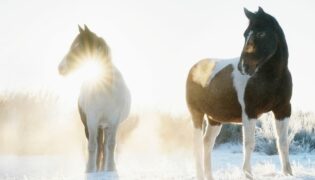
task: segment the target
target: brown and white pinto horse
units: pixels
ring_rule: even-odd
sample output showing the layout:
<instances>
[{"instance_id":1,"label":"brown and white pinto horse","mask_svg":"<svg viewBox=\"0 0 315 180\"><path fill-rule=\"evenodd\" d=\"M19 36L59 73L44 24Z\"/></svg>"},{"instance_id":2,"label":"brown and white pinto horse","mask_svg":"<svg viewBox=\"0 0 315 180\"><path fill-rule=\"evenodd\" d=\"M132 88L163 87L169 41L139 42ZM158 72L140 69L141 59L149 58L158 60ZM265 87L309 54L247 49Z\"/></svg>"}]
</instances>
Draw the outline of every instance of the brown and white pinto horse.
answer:
<instances>
[{"instance_id":1,"label":"brown and white pinto horse","mask_svg":"<svg viewBox=\"0 0 315 180\"><path fill-rule=\"evenodd\" d=\"M69 51L59 65L59 70L60 74L65 75L72 73L81 68L90 64L97 69L89 69L89 71L84 72L83 76L89 76L94 73L90 71L99 71L97 76L92 76L93 79L87 79L83 81L78 102L80 116L85 128L86 136L88 140L88 152L89 154L86 171L89 173L100 171L112 172L116 173L116 169L114 156L115 150L117 129L120 123L127 118L130 110L131 97L129 91L121 74L111 61L110 50L103 38L97 36L96 34L89 30L86 25L84 30L79 26L79 33L73 42Z\"/></svg>"},{"instance_id":2,"label":"brown and white pinto horse","mask_svg":"<svg viewBox=\"0 0 315 180\"><path fill-rule=\"evenodd\" d=\"M243 127L243 149L244 155L243 170L247 178L253 179L250 161L252 152L255 145L255 124L260 115L267 112L272 111L275 116L275 124L277 143L279 153L282 166L282 172L286 175L292 175L288 152L288 141L287 137L288 129L288 124L291 113L291 106L290 102L292 91L292 82L290 73L288 69L288 50L284 34L276 19L262 10L259 6L258 12L254 13L244 9L246 15L249 20L249 24L244 34L245 42L243 50L240 58L228 60L205 59L200 61L192 67L189 73L186 86L186 93L187 103L192 117L194 128L194 146L198 179L213 179L211 168L211 152L216 138L219 133L223 123L242 123ZM207 123L203 123L205 115L207 119Z\"/></svg>"}]
</instances>

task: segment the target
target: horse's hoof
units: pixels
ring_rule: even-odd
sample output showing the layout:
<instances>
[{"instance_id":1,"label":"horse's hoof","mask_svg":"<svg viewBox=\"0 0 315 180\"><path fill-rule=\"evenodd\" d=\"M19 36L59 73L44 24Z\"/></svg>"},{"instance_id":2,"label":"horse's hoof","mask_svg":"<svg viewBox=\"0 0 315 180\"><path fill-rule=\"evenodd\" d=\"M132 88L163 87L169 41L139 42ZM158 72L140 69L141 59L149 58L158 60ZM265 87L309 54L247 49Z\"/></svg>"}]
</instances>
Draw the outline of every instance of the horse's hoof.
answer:
<instances>
[{"instance_id":1,"label":"horse's hoof","mask_svg":"<svg viewBox=\"0 0 315 180\"><path fill-rule=\"evenodd\" d=\"M86 179L89 180L118 180L119 178L119 177L116 171L102 171L104 172L88 173L87 172Z\"/></svg>"},{"instance_id":2,"label":"horse's hoof","mask_svg":"<svg viewBox=\"0 0 315 180\"><path fill-rule=\"evenodd\" d=\"M202 175L197 175L196 178L198 180L204 180L204 176Z\"/></svg>"},{"instance_id":3,"label":"horse's hoof","mask_svg":"<svg viewBox=\"0 0 315 180\"><path fill-rule=\"evenodd\" d=\"M246 179L251 180L253 180L254 179L252 174L245 174Z\"/></svg>"},{"instance_id":4,"label":"horse's hoof","mask_svg":"<svg viewBox=\"0 0 315 180\"><path fill-rule=\"evenodd\" d=\"M207 175L206 178L206 180L214 180L213 176L211 175Z\"/></svg>"},{"instance_id":5,"label":"horse's hoof","mask_svg":"<svg viewBox=\"0 0 315 180\"><path fill-rule=\"evenodd\" d=\"M251 171L250 171L243 169L243 171L245 175L246 179L253 180L254 179L252 174Z\"/></svg>"},{"instance_id":6,"label":"horse's hoof","mask_svg":"<svg viewBox=\"0 0 315 180\"><path fill-rule=\"evenodd\" d=\"M292 170L290 164L287 164L285 168L282 169L282 173L286 176L293 176Z\"/></svg>"}]
</instances>

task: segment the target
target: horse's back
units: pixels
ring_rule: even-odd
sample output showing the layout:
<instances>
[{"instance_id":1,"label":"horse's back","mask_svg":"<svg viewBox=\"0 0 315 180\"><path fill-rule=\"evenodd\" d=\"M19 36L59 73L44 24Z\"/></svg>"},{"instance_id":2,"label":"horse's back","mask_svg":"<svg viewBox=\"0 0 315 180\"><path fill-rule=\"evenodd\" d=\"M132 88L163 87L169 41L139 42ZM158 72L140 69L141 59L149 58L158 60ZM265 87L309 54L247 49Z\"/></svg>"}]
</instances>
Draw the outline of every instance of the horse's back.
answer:
<instances>
[{"instance_id":1,"label":"horse's back","mask_svg":"<svg viewBox=\"0 0 315 180\"><path fill-rule=\"evenodd\" d=\"M234 75L237 70L236 65L238 61L238 58L234 59L228 60L221 60L205 59L200 61L192 67L189 73L187 80L186 88L186 93L187 103L190 110L197 111L204 114L208 115L213 120L217 122L241 122L241 108L236 90L234 83Z\"/></svg>"}]
</instances>

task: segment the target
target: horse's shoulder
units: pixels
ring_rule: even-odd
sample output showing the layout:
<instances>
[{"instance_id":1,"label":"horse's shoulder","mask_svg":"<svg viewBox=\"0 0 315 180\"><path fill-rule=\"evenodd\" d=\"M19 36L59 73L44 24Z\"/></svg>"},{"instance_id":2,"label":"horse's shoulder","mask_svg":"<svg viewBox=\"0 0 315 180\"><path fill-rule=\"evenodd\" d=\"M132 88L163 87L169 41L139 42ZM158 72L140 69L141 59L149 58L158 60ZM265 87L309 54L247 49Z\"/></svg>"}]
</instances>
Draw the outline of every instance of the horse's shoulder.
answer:
<instances>
[{"instance_id":1,"label":"horse's shoulder","mask_svg":"<svg viewBox=\"0 0 315 180\"><path fill-rule=\"evenodd\" d=\"M202 86L202 87L206 86L208 80L211 75L213 70L214 70L216 63L216 61L212 59L203 59L199 61L190 69L189 78L188 76L189 81L193 82Z\"/></svg>"},{"instance_id":2,"label":"horse's shoulder","mask_svg":"<svg viewBox=\"0 0 315 180\"><path fill-rule=\"evenodd\" d=\"M195 64L194 64L190 70L188 78L188 82L193 82L193 83L201 85L203 87L207 86L213 78L214 77L223 69L228 66L231 65L234 67L238 61L239 58L229 59L221 59L207 58L199 61Z\"/></svg>"}]
</instances>

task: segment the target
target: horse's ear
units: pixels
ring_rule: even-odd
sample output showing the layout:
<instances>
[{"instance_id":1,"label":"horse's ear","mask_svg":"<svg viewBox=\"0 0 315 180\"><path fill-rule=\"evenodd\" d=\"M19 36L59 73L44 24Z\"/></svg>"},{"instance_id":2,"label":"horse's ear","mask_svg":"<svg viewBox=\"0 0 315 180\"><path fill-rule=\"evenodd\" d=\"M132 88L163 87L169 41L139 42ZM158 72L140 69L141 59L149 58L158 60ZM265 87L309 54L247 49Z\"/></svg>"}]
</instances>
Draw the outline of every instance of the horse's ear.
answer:
<instances>
[{"instance_id":1,"label":"horse's ear","mask_svg":"<svg viewBox=\"0 0 315 180\"><path fill-rule=\"evenodd\" d=\"M81 33L85 32L84 31L81 27L82 26L78 25L79 31Z\"/></svg>"},{"instance_id":2,"label":"horse's ear","mask_svg":"<svg viewBox=\"0 0 315 180\"><path fill-rule=\"evenodd\" d=\"M249 20L252 20L255 16L255 14L251 12L246 8L244 8L244 12L246 16Z\"/></svg>"},{"instance_id":3,"label":"horse's ear","mask_svg":"<svg viewBox=\"0 0 315 180\"><path fill-rule=\"evenodd\" d=\"M85 32L91 32L85 23L84 26Z\"/></svg>"},{"instance_id":4,"label":"horse's ear","mask_svg":"<svg viewBox=\"0 0 315 180\"><path fill-rule=\"evenodd\" d=\"M265 13L263 9L259 6L258 13L260 14L264 14Z\"/></svg>"}]
</instances>

